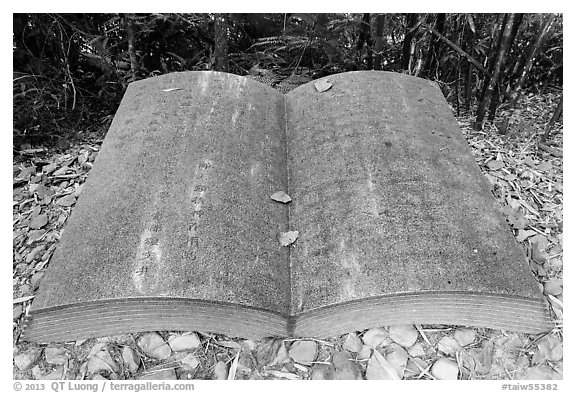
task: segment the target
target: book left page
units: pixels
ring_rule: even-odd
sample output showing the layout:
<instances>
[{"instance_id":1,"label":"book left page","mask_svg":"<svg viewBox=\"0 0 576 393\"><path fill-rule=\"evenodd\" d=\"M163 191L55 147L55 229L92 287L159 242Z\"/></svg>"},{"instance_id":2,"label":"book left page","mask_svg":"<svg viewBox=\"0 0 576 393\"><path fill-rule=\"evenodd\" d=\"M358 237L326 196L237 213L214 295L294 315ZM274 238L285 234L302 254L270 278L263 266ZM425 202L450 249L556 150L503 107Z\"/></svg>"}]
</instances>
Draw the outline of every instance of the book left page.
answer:
<instances>
[{"instance_id":1,"label":"book left page","mask_svg":"<svg viewBox=\"0 0 576 393\"><path fill-rule=\"evenodd\" d=\"M61 307L112 302L144 301L148 299L176 299L238 306L284 316L289 314L289 278L287 249L279 244L277 234L287 230L287 207L270 199L274 192L287 189L284 102L282 94L256 82L236 75L214 72L185 72L164 75L132 83L128 88L65 231L33 306L32 314ZM222 320L209 322L204 328L215 330L230 323ZM210 318L210 309L204 317Z\"/></svg>"}]
</instances>

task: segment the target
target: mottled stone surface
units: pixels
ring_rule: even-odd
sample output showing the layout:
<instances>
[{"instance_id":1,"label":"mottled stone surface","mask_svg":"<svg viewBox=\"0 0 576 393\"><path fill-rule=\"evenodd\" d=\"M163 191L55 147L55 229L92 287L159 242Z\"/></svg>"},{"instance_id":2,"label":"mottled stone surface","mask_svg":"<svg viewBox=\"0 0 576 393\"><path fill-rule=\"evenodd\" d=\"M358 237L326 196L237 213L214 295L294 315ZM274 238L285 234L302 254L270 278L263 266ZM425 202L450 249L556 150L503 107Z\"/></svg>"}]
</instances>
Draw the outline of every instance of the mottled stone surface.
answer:
<instances>
[{"instance_id":1,"label":"mottled stone surface","mask_svg":"<svg viewBox=\"0 0 576 393\"><path fill-rule=\"evenodd\" d=\"M122 302L126 299L167 298L192 299L230 303L266 310L284 315L289 314L288 250L277 242L277 233L288 230L288 207L269 198L274 192L287 189L284 105L284 95L257 82L236 75L213 72L185 72L165 75L136 82L129 85L76 207L66 226L60 243L34 302L32 316L53 307L103 301ZM132 321L125 322L123 330L149 328L149 323L140 326L136 312ZM174 323L157 318L158 329ZM44 333L31 327L30 335ZM183 307L173 313L184 313L187 308ZM137 302L130 312L138 311Z\"/></svg>"},{"instance_id":2,"label":"mottled stone surface","mask_svg":"<svg viewBox=\"0 0 576 393\"><path fill-rule=\"evenodd\" d=\"M247 337L290 334L320 336L394 324L447 323L539 332L551 327L545 306L516 243L438 87L423 79L386 72L353 72L327 77L333 87L320 94L311 82L284 95L247 78L215 72L187 72L164 75L130 84L34 301L23 339L46 341L67 341L85 337L151 330L212 331ZM299 231L297 242L282 248L276 236L288 230ZM278 190L288 193L293 200L287 206L269 198Z\"/></svg>"},{"instance_id":3,"label":"mottled stone surface","mask_svg":"<svg viewBox=\"0 0 576 393\"><path fill-rule=\"evenodd\" d=\"M287 93L289 193L292 198L290 222L291 228L299 231L299 239L291 250L292 314L301 313L299 335L338 333L313 327L341 325L341 332L359 329L359 325L378 326L392 324L433 323L488 324L528 329L541 330L551 327L540 294L526 263L523 251L516 242L491 192L490 185L483 176L439 88L433 82L397 73L361 71L325 77L333 85L329 91L319 93L312 82ZM348 302L348 306L325 310L321 308ZM371 308L359 300L372 298ZM341 317L347 310L350 317L344 322Z\"/></svg>"}]
</instances>

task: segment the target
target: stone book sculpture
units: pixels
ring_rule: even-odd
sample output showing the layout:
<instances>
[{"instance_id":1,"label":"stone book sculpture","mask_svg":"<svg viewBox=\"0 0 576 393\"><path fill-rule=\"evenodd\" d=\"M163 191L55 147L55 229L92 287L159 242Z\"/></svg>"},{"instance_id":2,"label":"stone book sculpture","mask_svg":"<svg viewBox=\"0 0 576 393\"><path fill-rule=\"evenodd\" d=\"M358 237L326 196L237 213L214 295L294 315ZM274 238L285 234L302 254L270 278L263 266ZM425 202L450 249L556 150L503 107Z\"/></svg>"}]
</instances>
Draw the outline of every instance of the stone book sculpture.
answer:
<instances>
[{"instance_id":1,"label":"stone book sculpture","mask_svg":"<svg viewBox=\"0 0 576 393\"><path fill-rule=\"evenodd\" d=\"M334 75L298 87L285 95L245 77L215 72L187 72L170 74L130 83L31 308L22 338L37 342L70 341L91 337L152 330L207 331L242 337L289 336L326 337L376 326L403 324L444 324L473 326L536 333L553 328L548 308L528 267L522 248L517 244L439 88L430 81L397 73L362 71ZM288 231L299 231L298 239L288 247L280 244L278 235ZM269 198L277 191L285 191L293 200L285 205Z\"/></svg>"}]
</instances>

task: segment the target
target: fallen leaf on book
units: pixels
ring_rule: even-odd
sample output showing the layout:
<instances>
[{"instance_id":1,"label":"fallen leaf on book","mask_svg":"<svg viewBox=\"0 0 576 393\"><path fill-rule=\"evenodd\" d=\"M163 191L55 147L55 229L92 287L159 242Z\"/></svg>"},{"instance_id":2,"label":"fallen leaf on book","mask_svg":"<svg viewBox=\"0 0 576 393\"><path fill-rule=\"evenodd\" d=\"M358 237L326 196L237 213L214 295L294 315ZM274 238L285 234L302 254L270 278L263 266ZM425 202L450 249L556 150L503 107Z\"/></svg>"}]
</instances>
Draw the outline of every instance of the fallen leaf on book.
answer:
<instances>
[{"instance_id":1,"label":"fallen leaf on book","mask_svg":"<svg viewBox=\"0 0 576 393\"><path fill-rule=\"evenodd\" d=\"M178 90L181 90L181 88L169 88L167 89L162 90L165 92L170 92Z\"/></svg>"},{"instance_id":2,"label":"fallen leaf on book","mask_svg":"<svg viewBox=\"0 0 576 393\"><path fill-rule=\"evenodd\" d=\"M314 85L315 87L318 92L324 92L328 90L332 87L332 83L329 82L325 79L317 81Z\"/></svg>"},{"instance_id":3,"label":"fallen leaf on book","mask_svg":"<svg viewBox=\"0 0 576 393\"><path fill-rule=\"evenodd\" d=\"M290 202L292 200L291 197L284 192L282 191L278 191L273 194L269 197L272 199L279 202L286 203Z\"/></svg>"},{"instance_id":4,"label":"fallen leaf on book","mask_svg":"<svg viewBox=\"0 0 576 393\"><path fill-rule=\"evenodd\" d=\"M284 232L279 234L279 240L282 246L287 246L295 242L298 237L299 232L297 231L291 231L287 232Z\"/></svg>"}]
</instances>

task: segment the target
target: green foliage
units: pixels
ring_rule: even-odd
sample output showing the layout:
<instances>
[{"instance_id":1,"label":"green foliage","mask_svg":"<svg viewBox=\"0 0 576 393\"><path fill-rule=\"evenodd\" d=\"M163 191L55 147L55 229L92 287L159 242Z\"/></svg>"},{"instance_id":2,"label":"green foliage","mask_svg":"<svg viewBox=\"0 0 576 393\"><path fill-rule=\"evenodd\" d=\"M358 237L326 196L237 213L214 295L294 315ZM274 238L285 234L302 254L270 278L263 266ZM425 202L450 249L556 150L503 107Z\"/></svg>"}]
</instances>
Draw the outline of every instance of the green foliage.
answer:
<instances>
[{"instance_id":1,"label":"green foliage","mask_svg":"<svg viewBox=\"0 0 576 393\"><path fill-rule=\"evenodd\" d=\"M135 80L175 71L214 69L214 18L212 14L13 14L13 88L14 144L51 142L83 132L106 130L128 83ZM454 49L441 42L435 46L432 35L425 29L416 27L412 41L412 65L409 71L402 70L403 45L407 30L407 14L385 14L380 18L383 35L379 41L382 49L376 51L377 14L370 14L368 38L362 35L363 14L228 14L228 37L230 72L242 75L249 74L251 69L268 70L279 80L301 73L313 78L344 71L366 69L370 66L388 71L406 72L438 81L449 99L459 102L466 83L471 83L469 90L480 93L483 76L475 67L468 79L468 61ZM444 36L488 69L497 44L503 14L446 14L442 26ZM525 85L530 88L562 82L562 15L557 15L551 32L536 60ZM538 33L545 14L525 14L504 69L501 86L513 85L526 60L525 53ZM436 27L438 14L419 14L419 22ZM435 61L428 61L434 48Z\"/></svg>"}]
</instances>

